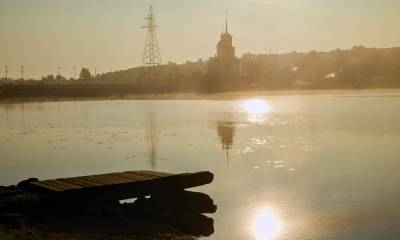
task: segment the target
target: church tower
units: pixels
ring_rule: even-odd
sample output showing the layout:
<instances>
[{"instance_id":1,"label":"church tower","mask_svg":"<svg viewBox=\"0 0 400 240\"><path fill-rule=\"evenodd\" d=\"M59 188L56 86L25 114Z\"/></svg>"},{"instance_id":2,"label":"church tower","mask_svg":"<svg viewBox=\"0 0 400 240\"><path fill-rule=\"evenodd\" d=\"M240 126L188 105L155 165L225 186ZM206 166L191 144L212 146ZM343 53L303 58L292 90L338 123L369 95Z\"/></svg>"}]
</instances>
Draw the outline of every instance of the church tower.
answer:
<instances>
[{"instance_id":1,"label":"church tower","mask_svg":"<svg viewBox=\"0 0 400 240\"><path fill-rule=\"evenodd\" d=\"M235 56L235 49L232 44L232 40L233 38L231 34L229 34L228 29L228 24L227 13L226 15L225 32L222 32L220 38L220 40L217 45L217 57L220 58L227 58L225 59L234 58Z\"/></svg>"},{"instance_id":2,"label":"church tower","mask_svg":"<svg viewBox=\"0 0 400 240\"><path fill-rule=\"evenodd\" d=\"M226 12L226 17L225 28L220 35L220 39L217 44L217 52L215 56L209 59L208 64L208 84L211 88L222 89L228 89L237 86L239 78L239 59L235 55L235 49L233 45L233 39L232 35L228 32L228 18Z\"/></svg>"}]
</instances>

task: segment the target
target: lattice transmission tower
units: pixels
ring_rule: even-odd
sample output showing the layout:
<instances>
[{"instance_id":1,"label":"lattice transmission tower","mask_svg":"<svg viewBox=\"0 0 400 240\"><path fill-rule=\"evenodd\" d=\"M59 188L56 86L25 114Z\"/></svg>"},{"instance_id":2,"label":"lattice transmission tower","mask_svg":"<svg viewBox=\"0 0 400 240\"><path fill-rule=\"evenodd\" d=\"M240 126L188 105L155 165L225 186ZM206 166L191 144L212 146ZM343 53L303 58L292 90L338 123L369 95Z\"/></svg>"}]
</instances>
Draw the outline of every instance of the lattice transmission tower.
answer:
<instances>
[{"instance_id":1,"label":"lattice transmission tower","mask_svg":"<svg viewBox=\"0 0 400 240\"><path fill-rule=\"evenodd\" d=\"M145 26L141 27L147 29L147 33L146 37L144 50L142 60L142 64L147 67L152 67L160 65L162 63L155 29L159 27L155 24L155 14L154 14L152 5L150 5L148 14L145 18L146 22L147 22Z\"/></svg>"}]
</instances>

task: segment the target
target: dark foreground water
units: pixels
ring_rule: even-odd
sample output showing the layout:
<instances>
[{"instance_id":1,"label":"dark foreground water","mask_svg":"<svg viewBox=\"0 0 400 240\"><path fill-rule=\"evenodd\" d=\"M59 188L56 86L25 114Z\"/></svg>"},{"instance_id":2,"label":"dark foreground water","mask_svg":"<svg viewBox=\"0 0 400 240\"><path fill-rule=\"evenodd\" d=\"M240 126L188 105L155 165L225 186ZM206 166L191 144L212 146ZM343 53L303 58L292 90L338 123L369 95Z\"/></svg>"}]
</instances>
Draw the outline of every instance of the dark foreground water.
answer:
<instances>
[{"instance_id":1,"label":"dark foreground water","mask_svg":"<svg viewBox=\"0 0 400 240\"><path fill-rule=\"evenodd\" d=\"M153 169L163 171L179 172L209 170L215 173L215 180L213 184L197 189L208 193L213 197L219 208L213 216L215 223L215 233L209 239L400 239L400 92L346 92L348 93L269 96L265 95L231 100L149 100L81 101L28 103L0 103L0 185L13 184L24 178L35 177L42 179L141 169Z\"/></svg>"}]
</instances>

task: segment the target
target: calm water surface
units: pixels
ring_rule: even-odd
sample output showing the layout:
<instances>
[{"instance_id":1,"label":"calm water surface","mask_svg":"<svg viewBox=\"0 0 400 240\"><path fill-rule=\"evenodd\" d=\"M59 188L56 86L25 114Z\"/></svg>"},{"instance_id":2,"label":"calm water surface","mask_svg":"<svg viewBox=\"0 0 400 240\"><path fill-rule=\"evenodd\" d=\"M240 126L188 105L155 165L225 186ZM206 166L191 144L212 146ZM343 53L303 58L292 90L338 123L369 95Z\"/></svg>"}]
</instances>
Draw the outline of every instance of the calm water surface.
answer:
<instances>
[{"instance_id":1,"label":"calm water surface","mask_svg":"<svg viewBox=\"0 0 400 240\"><path fill-rule=\"evenodd\" d=\"M210 185L196 189L206 192L213 197L219 208L216 214L212 215L215 221L215 233L208 239L400 239L400 92L384 93L358 93L354 92L326 95L259 96L232 100L142 100L42 102L38 103L0 103L0 185L9 185L29 177L37 177L41 179L140 169L153 169L163 171L179 172L209 170L215 173L215 181Z\"/></svg>"}]
</instances>

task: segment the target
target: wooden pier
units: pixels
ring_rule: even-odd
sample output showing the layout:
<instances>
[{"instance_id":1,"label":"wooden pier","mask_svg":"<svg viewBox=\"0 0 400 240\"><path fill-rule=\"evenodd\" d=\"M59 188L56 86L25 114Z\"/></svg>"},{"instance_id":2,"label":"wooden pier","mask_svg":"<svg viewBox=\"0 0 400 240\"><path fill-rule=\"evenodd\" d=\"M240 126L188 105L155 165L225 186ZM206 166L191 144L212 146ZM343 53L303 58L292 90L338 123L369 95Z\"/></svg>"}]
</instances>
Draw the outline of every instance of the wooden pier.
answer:
<instances>
[{"instance_id":1,"label":"wooden pier","mask_svg":"<svg viewBox=\"0 0 400 240\"><path fill-rule=\"evenodd\" d=\"M199 186L211 183L213 180L213 174L209 172L201 172L176 174L161 172L143 170L141 171L130 171L104 174L47 180L32 182L30 183L40 191L63 197L68 196L82 199L87 197L87 201L103 201L120 200L151 195L162 195L182 191L185 189Z\"/></svg>"},{"instance_id":2,"label":"wooden pier","mask_svg":"<svg viewBox=\"0 0 400 240\"><path fill-rule=\"evenodd\" d=\"M214 175L210 172L183 173L179 174L142 170L74 177L53 179L40 181L33 178L21 182L16 185L5 187L0 187L0 222L11 224L25 222L34 226L38 224L50 228L55 225L58 232L59 227L95 230L104 229L119 233L121 225L126 227L121 231L140 231L144 221L149 226L157 224L161 221L189 234L207 236L213 233L213 220L202 213L213 213L218 209L212 198L205 193L189 191L187 189L211 183ZM127 199L136 199L133 201L119 201Z\"/></svg>"}]
</instances>

